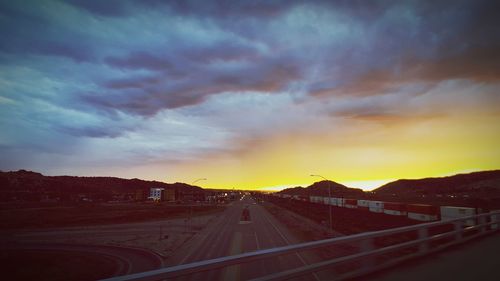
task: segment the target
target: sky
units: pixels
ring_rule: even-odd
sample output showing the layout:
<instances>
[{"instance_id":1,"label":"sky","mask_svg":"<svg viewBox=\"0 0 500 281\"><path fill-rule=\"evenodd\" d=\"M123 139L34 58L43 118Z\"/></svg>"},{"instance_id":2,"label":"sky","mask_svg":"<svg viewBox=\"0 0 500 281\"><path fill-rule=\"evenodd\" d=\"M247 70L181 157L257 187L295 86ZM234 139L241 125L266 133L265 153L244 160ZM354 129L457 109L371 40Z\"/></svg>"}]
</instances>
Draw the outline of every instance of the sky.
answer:
<instances>
[{"instance_id":1,"label":"sky","mask_svg":"<svg viewBox=\"0 0 500 281\"><path fill-rule=\"evenodd\" d=\"M322 179L309 176L314 173L335 181L368 190L395 179L449 175L457 173L500 168L500 12L499 1L114 1L0 1L0 170L32 170L49 175L110 176L190 183L202 178L197 184L206 188L273 189L309 184Z\"/></svg>"}]
</instances>

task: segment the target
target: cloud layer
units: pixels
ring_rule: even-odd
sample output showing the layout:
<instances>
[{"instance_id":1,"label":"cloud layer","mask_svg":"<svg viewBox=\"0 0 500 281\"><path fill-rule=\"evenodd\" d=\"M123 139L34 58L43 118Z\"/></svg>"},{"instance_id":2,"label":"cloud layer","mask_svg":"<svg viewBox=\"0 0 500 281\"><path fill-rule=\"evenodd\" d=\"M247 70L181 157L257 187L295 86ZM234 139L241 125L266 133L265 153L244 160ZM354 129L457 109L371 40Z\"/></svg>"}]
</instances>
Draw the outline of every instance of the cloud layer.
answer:
<instances>
[{"instance_id":1,"label":"cloud layer","mask_svg":"<svg viewBox=\"0 0 500 281\"><path fill-rule=\"evenodd\" d=\"M422 125L437 130L444 124L483 124L477 138L486 138L499 119L500 27L497 12L500 8L497 1L389 1L213 1L52 1L28 3L1 1L0 17L0 127L3 132L0 137L0 170L25 168L51 173L109 174L123 176L132 171L142 177L162 179L161 169L170 170L173 177L186 177L191 173L210 173L204 161L240 164L252 170L257 151L279 150L277 143L287 143L292 139L295 145L327 149L323 141L339 144L335 151L354 149L351 145L367 146L378 140L398 146L409 129L421 132L420 137L429 137L420 129ZM481 158L482 150L495 149L485 145L477 149L477 167L486 168L500 163ZM317 167L311 162L311 169L330 171L335 168L326 162ZM289 184L292 179L276 179L275 185ZM295 163L288 173L296 173L299 165ZM241 181L232 178L224 185ZM262 176L256 171L251 177Z\"/></svg>"}]
</instances>

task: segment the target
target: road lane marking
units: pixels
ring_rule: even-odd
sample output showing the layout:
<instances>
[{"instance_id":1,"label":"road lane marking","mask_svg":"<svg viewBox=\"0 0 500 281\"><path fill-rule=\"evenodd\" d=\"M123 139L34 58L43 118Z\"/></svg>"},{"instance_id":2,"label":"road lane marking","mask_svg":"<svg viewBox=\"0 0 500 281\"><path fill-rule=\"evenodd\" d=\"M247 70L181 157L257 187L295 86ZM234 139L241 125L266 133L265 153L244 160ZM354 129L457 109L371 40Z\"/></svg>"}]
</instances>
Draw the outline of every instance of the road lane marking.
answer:
<instances>
[{"instance_id":1,"label":"road lane marking","mask_svg":"<svg viewBox=\"0 0 500 281\"><path fill-rule=\"evenodd\" d=\"M266 212L268 211L264 211L266 219L273 227L278 233L286 244L290 246L290 242L289 241L282 233L271 221L269 218L269 216ZM295 252L296 255L303 264L304 265L309 265L306 262L298 252ZM314 271L312 274L315 279L315 280L319 281L319 279L316 273Z\"/></svg>"},{"instance_id":2,"label":"road lane marking","mask_svg":"<svg viewBox=\"0 0 500 281\"><path fill-rule=\"evenodd\" d=\"M234 255L242 253L242 233L240 232L235 232L232 239L230 248L229 255ZM240 267L242 267L238 264L239 265L234 265L227 267L224 271L222 280L240 280Z\"/></svg>"},{"instance_id":3,"label":"road lane marking","mask_svg":"<svg viewBox=\"0 0 500 281\"><path fill-rule=\"evenodd\" d=\"M254 231L254 235L256 243L257 249L258 250L260 250L260 245L259 240L257 234L258 233Z\"/></svg>"},{"instance_id":4,"label":"road lane marking","mask_svg":"<svg viewBox=\"0 0 500 281\"><path fill-rule=\"evenodd\" d=\"M207 226L212 228L210 232L208 232L202 240L198 242L196 247L191 246L190 250L189 248L189 253L183 258L179 264L184 264L187 260L193 256L193 254L199 254L198 248L209 241L210 239L211 251L216 243L212 243L217 239L219 235L214 234L213 230L219 229L221 230L226 228L229 223L230 223L231 219L228 219L234 215L231 211L230 213L231 208L229 208L225 210L221 216L217 218L219 220L210 226ZM224 219L224 216L226 216L226 219ZM229 213L225 214L223 214L227 212Z\"/></svg>"}]
</instances>

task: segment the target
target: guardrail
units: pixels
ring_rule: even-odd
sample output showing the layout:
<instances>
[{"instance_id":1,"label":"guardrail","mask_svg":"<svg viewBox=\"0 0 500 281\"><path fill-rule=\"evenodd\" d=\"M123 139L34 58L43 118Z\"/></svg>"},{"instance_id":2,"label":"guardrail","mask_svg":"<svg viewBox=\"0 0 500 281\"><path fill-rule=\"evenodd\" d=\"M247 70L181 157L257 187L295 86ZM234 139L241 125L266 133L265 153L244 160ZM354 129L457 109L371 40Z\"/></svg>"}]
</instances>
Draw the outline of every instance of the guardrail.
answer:
<instances>
[{"instance_id":1,"label":"guardrail","mask_svg":"<svg viewBox=\"0 0 500 281\"><path fill-rule=\"evenodd\" d=\"M360 262L360 267L338 274L332 271L333 276L329 276L330 280L341 280L359 276L395 265L406 260L439 251L447 247L468 241L477 237L492 233L500 229L500 211L492 212L444 221L440 221L365 233L298 244L262 250L170 267L140 273L103 279L107 281L152 280L159 280L168 279L249 262L266 258L343 244L359 243L359 251L356 253L334 258L292 269L253 279L261 281L268 280L285 280L328 269L338 265L350 262ZM412 238L379 247L375 240L396 236L401 235ZM466 221L471 219L477 222L474 226L464 227ZM384 254L399 253L382 259L376 259ZM402 251L413 247L415 251Z\"/></svg>"}]
</instances>

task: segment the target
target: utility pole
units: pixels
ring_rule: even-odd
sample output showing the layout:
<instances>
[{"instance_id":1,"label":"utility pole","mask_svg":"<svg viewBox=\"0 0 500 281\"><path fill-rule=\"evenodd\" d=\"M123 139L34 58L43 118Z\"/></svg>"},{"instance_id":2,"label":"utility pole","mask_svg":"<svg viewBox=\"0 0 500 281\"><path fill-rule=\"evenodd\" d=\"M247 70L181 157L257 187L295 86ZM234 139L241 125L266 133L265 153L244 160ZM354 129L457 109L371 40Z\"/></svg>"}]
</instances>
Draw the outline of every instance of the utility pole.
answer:
<instances>
[{"instance_id":1,"label":"utility pole","mask_svg":"<svg viewBox=\"0 0 500 281\"><path fill-rule=\"evenodd\" d=\"M191 220L192 216L192 206L193 202L192 201L189 207L188 219L190 228L192 230ZM207 178L199 178L192 182L192 184L193 186L196 182L204 180L207 180ZM194 195L193 197L193 201L195 201Z\"/></svg>"},{"instance_id":2,"label":"utility pole","mask_svg":"<svg viewBox=\"0 0 500 281\"><path fill-rule=\"evenodd\" d=\"M331 181L320 175L311 174L310 176L315 177L319 177L327 181L328 185L328 196L329 216L329 229L332 230L333 230L332 212L331 201Z\"/></svg>"}]
</instances>

